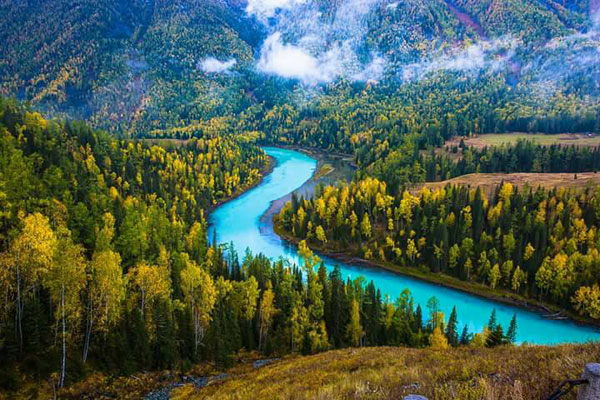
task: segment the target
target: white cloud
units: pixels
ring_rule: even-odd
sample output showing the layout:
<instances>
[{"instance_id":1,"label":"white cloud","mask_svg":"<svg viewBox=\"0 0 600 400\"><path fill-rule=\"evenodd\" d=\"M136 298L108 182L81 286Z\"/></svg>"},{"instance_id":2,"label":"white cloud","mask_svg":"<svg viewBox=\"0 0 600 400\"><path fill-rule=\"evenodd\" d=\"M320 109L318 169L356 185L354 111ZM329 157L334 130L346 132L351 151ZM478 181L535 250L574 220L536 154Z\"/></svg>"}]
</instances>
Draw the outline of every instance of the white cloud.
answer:
<instances>
[{"instance_id":1,"label":"white cloud","mask_svg":"<svg viewBox=\"0 0 600 400\"><path fill-rule=\"evenodd\" d=\"M264 25L271 32L262 46L256 68L262 72L291 79L296 79L310 85L330 82L340 77L362 81L377 80L383 73L386 63L384 58L371 54L365 61L364 44L367 27L367 15L373 10L374 6L386 0L342 0L335 6L333 15L329 13L322 14L316 0L249 0L247 12L262 17L277 17Z\"/></svg>"},{"instance_id":2,"label":"white cloud","mask_svg":"<svg viewBox=\"0 0 600 400\"><path fill-rule=\"evenodd\" d=\"M378 81L383 76L385 69L386 65L386 61L383 57L379 56L375 56L373 59L364 69L353 75L353 79L359 81Z\"/></svg>"},{"instance_id":3,"label":"white cloud","mask_svg":"<svg viewBox=\"0 0 600 400\"><path fill-rule=\"evenodd\" d=\"M326 82L332 79L336 75L335 71L337 68L336 55L332 53L327 54L322 57L315 57L303 48L290 44L284 44L281 39L281 34L277 32L268 37L263 45L257 66L259 70L265 73L277 75L286 78L298 79L306 83L312 84Z\"/></svg>"},{"instance_id":4,"label":"white cloud","mask_svg":"<svg viewBox=\"0 0 600 400\"><path fill-rule=\"evenodd\" d=\"M199 62L198 66L203 72L210 73L222 73L226 72L238 62L233 58L226 61L221 61L213 57L209 57Z\"/></svg>"},{"instance_id":5,"label":"white cloud","mask_svg":"<svg viewBox=\"0 0 600 400\"><path fill-rule=\"evenodd\" d=\"M330 82L341 76L345 76L357 81L378 80L383 73L385 66L385 60L381 57L377 56L365 66L359 64L348 42L336 43L330 46L328 50L317 55L312 53L304 47L283 42L280 33L276 32L268 37L262 47L257 66L258 70L264 73L275 75L285 78L299 80L306 84L312 85Z\"/></svg>"},{"instance_id":6,"label":"white cloud","mask_svg":"<svg viewBox=\"0 0 600 400\"><path fill-rule=\"evenodd\" d=\"M402 76L403 80L408 80L419 79L430 73L440 71L455 71L473 73L477 73L485 69L495 71L502 69L512 58L519 42L510 38L501 38L493 41L484 41L473 44L463 49L459 49L452 54L444 54L427 61L406 65L402 67Z\"/></svg>"},{"instance_id":7,"label":"white cloud","mask_svg":"<svg viewBox=\"0 0 600 400\"><path fill-rule=\"evenodd\" d=\"M254 15L262 19L267 18L273 17L277 10L286 9L292 8L297 5L305 3L308 0L249 0L245 11L250 15Z\"/></svg>"}]
</instances>

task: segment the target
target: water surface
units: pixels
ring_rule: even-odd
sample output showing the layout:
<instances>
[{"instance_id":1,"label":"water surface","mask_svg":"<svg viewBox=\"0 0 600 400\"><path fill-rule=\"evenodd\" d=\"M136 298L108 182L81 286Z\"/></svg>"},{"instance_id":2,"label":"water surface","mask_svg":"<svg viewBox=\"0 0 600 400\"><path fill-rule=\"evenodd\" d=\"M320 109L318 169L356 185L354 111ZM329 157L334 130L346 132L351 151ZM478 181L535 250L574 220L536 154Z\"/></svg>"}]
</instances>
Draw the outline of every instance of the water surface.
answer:
<instances>
[{"instance_id":1,"label":"water surface","mask_svg":"<svg viewBox=\"0 0 600 400\"><path fill-rule=\"evenodd\" d=\"M464 324L468 326L470 332L480 332L487 321L492 310L496 307L498 320L506 329L514 313L518 316L518 341L540 344L554 344L558 343L596 341L600 340L600 331L595 328L574 323L570 321L559 321L544 318L541 314L481 298L476 296L381 269L343 263L321 255L328 270L332 270L334 265L339 265L344 277L356 278L362 276L368 281L373 281L383 294L395 299L406 287L410 290L414 299L424 310L428 299L435 295L440 301L442 310L448 317L453 306L457 307L461 331ZM272 202L299 188L310 179L317 165L316 161L303 153L291 150L267 147L266 152L277 160L277 164L272 173L265 177L261 184L239 197L217 208L210 216L211 236L216 229L216 240L221 243L233 243L237 252L242 255L248 247L254 254L261 253L271 258L276 259L282 256L295 263L299 263L296 248L278 237L273 231L269 218L260 218L267 212Z\"/></svg>"}]
</instances>

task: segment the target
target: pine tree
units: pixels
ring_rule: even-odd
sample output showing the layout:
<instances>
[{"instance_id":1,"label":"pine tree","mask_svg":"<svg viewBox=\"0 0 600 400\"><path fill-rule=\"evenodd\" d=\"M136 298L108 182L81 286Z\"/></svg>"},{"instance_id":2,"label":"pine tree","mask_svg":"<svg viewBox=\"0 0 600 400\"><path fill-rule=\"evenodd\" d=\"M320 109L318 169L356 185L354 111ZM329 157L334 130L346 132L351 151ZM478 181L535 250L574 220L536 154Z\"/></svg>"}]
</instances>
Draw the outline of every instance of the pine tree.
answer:
<instances>
[{"instance_id":1,"label":"pine tree","mask_svg":"<svg viewBox=\"0 0 600 400\"><path fill-rule=\"evenodd\" d=\"M451 346L456 347L459 343L458 333L457 328L457 314L456 307L454 306L450 315L447 325L445 335L448 341Z\"/></svg>"},{"instance_id":2,"label":"pine tree","mask_svg":"<svg viewBox=\"0 0 600 400\"><path fill-rule=\"evenodd\" d=\"M494 308L491 313L487 326L490 331L492 331L496 328L497 320L496 313L496 309Z\"/></svg>"},{"instance_id":3,"label":"pine tree","mask_svg":"<svg viewBox=\"0 0 600 400\"><path fill-rule=\"evenodd\" d=\"M461 334L459 344L461 345L465 345L469 344L470 340L470 334L469 334L467 325L465 324Z\"/></svg>"},{"instance_id":4,"label":"pine tree","mask_svg":"<svg viewBox=\"0 0 600 400\"><path fill-rule=\"evenodd\" d=\"M486 341L486 347L494 347L505 343L506 339L504 335L502 326L500 324L496 324L493 330L490 330L490 333Z\"/></svg>"},{"instance_id":5,"label":"pine tree","mask_svg":"<svg viewBox=\"0 0 600 400\"><path fill-rule=\"evenodd\" d=\"M418 332L422 330L423 328L423 324L422 309L420 305L418 305L415 313L414 324L414 332Z\"/></svg>"},{"instance_id":6,"label":"pine tree","mask_svg":"<svg viewBox=\"0 0 600 400\"><path fill-rule=\"evenodd\" d=\"M506 335L506 339L511 343L515 343L516 342L517 330L517 320L516 313L514 313L512 318Z\"/></svg>"}]
</instances>

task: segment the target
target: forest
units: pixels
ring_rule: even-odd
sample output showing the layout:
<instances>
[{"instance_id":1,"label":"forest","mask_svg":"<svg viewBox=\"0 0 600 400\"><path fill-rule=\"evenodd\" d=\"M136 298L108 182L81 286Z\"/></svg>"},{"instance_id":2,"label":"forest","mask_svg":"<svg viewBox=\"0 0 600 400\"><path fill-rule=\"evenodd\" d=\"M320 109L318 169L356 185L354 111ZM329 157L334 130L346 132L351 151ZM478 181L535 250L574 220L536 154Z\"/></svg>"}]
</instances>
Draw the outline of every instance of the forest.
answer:
<instances>
[{"instance_id":1,"label":"forest","mask_svg":"<svg viewBox=\"0 0 600 400\"><path fill-rule=\"evenodd\" d=\"M243 143L244 137L203 137L175 145L168 141L161 145L115 138L82 124L48 120L10 100L1 100L0 105L2 231L0 261L0 289L5 300L0 317L0 354L5 362L0 370L2 387L16 389L25 375L37 380L51 379L56 388L78 380L94 369L125 375L145 369L185 368L204 359L225 366L231 365L240 349L261 351L266 354L311 353L348 346L397 345L443 348L460 345L491 346L514 342L518 328L516 317L506 328L497 323L494 312L484 332L471 332L457 325L459 309L444 317L438 299L431 297L426 310L414 305L408 289L399 299L384 298L373 284L360 280L344 281L337 270L329 274L306 245L301 245L304 265L290 265L283 260L270 260L249 251L241 258L227 245L208 244L205 211L257 181L268 160L262 149Z\"/></svg>"},{"instance_id":2,"label":"forest","mask_svg":"<svg viewBox=\"0 0 600 400\"><path fill-rule=\"evenodd\" d=\"M493 289L500 288L558 305L564 309L571 309L586 317L600 319L600 266L598 229L600 224L600 189L596 187L575 190L530 188L520 190L507 182L487 194L479 187L450 186L432 191L426 187L414 194L409 191L393 196L388 193L386 183L373 178L363 178L347 185L320 187L312 199L294 197L281 209L278 219L283 229L298 238L333 252L337 251L350 252L366 259L392 263L401 271L404 266L416 266L434 273L444 273L466 281L481 282Z\"/></svg>"},{"instance_id":3,"label":"forest","mask_svg":"<svg viewBox=\"0 0 600 400\"><path fill-rule=\"evenodd\" d=\"M503 145L470 146L467 139L493 133L600 135L600 16L597 1L388 0L267 2L239 0L169 0L0 2L0 114L0 360L0 396L62 394L99 374L112 378L165 370L186 374L201 365L224 371L246 358L290 358L358 347L397 346L416 357L445 358L439 354L478 354L477 382L485 381L479 361L495 366L505 353L517 360L517 314L503 327L493 310L480 332L458 323L468 311L431 297L426 304L416 304L408 288L392 299L365 278L344 279L340 268L327 269L316 252L354 257L398 272L451 280L493 296L497 294L597 326L600 320L600 188L592 186L565 189L503 183L494 188L449 185L432 190L422 185L476 173L590 173L600 170L600 146L542 144L526 139ZM274 219L276 232L298 245L299 266L282 259L270 259L250 248L238 255L233 243L219 243L209 236L208 216L215 208L255 187L276 165L261 147L284 147L338 155L357 170L350 181L318 186L310 198L293 194ZM466 369L453 368L465 386L476 387ZM303 62L279 63L283 55ZM576 350L563 350L571 361Z\"/></svg>"}]
</instances>

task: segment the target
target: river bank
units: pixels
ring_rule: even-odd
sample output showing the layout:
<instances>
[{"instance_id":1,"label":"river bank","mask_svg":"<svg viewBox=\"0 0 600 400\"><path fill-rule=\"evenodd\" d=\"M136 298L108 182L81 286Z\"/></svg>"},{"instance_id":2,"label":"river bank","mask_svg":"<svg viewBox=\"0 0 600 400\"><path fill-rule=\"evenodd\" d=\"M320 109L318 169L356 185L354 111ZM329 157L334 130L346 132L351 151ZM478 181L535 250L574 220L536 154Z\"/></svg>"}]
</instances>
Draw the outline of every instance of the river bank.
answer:
<instances>
[{"instance_id":1,"label":"river bank","mask_svg":"<svg viewBox=\"0 0 600 400\"><path fill-rule=\"evenodd\" d=\"M542 344L578 343L600 340L600 330L596 327L579 325L570 320L554 320L542 317L551 313L552 308L528 308L522 303L509 302L499 298L489 297L489 293L479 297L473 290L482 288L464 288L462 282L435 282L401 273L391 265L366 265L351 254L335 255L337 259L321 255L328 273L338 264L343 280L355 279L361 276L368 282L373 281L382 294L395 300L406 288L411 291L415 303L424 307L432 296L439 298L441 311L448 316L454 306L458 310L460 326L468 326L469 332L481 332L493 309L497 309L497 320L507 327L513 315L517 315L519 325L518 342ZM265 178L262 184L216 209L209 217L209 237L214 237L219 243L232 243L237 254L244 254L246 250L276 260L282 257L292 264L301 264L296 245L279 236L273 229L272 218L292 192L308 192L317 184L315 180L332 178L332 173L315 178L318 161L304 153L281 148L265 147L266 152L277 159L277 165L271 174ZM347 264L339 259L351 260ZM334 249L344 251L348 249Z\"/></svg>"},{"instance_id":2,"label":"river bank","mask_svg":"<svg viewBox=\"0 0 600 400\"><path fill-rule=\"evenodd\" d=\"M268 209L261 217L261 232L264 233L265 227L268 227L273 216L278 213L282 206L291 199L292 193L296 193L297 197L311 198L318 184L329 185L334 185L342 181L349 182L354 176L356 170L356 166L352 161L352 156L345 154L329 154L323 151L297 146L273 146L276 148L301 152L316 160L317 163L315 171L309 180L304 183L297 189L280 198L273 201ZM324 171L330 164L331 170Z\"/></svg>"},{"instance_id":3,"label":"river bank","mask_svg":"<svg viewBox=\"0 0 600 400\"><path fill-rule=\"evenodd\" d=\"M237 198L241 196L250 190L256 187L261 184L266 177L274 170L277 165L277 161L274 157L267 155L268 163L259 173L260 176L259 179L250 185L241 186L233 195L223 198L218 201L213 205L206 210L208 214L212 213L216 209L222 205Z\"/></svg>"},{"instance_id":4,"label":"river bank","mask_svg":"<svg viewBox=\"0 0 600 400\"><path fill-rule=\"evenodd\" d=\"M344 263L359 264L368 268L380 268L395 273L463 292L485 299L521 308L541 314L545 318L556 320L568 320L581 325L600 328L600 321L583 317L553 305L536 300L527 298L518 294L498 289L492 289L480 283L463 281L457 278L442 273L437 274L414 267L399 267L392 263L364 259L353 253L348 251L341 252L327 247L311 244L310 248L319 254ZM284 230L279 222L277 213L274 213L272 223L273 231L284 240L297 246L300 241Z\"/></svg>"}]
</instances>

